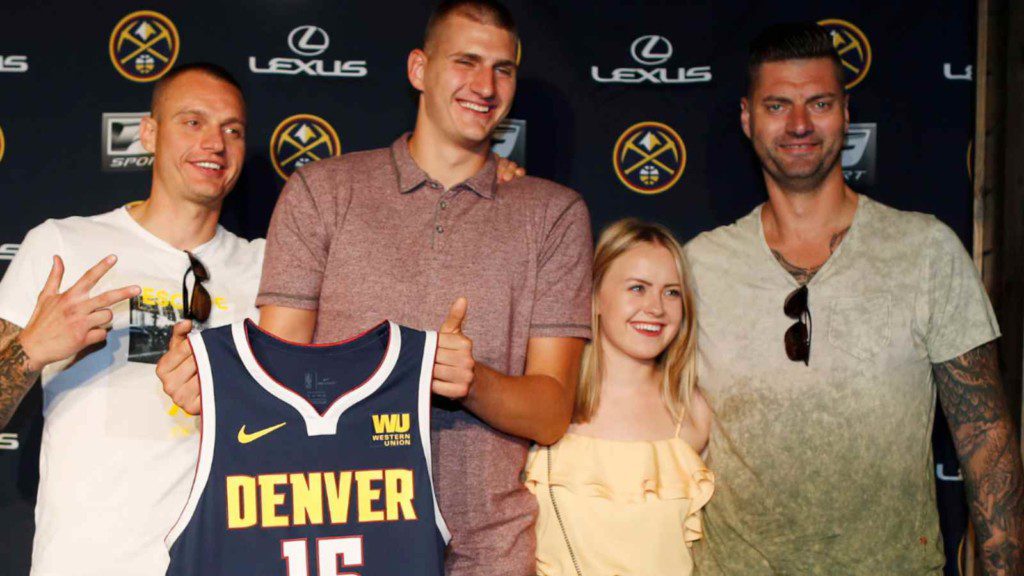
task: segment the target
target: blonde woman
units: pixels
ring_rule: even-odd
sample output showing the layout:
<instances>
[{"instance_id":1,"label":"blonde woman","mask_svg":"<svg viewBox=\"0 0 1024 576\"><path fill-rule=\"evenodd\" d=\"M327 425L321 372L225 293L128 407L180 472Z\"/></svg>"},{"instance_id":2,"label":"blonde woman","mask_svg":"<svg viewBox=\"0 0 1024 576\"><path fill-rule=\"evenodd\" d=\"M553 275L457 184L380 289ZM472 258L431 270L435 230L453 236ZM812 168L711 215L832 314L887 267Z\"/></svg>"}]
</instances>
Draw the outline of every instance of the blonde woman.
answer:
<instances>
[{"instance_id":1,"label":"blonde woman","mask_svg":"<svg viewBox=\"0 0 1024 576\"><path fill-rule=\"evenodd\" d=\"M526 468L526 484L538 499L540 513L537 524L537 572L543 576L690 575L693 565L689 549L692 541L701 537L700 511L713 493L713 475L706 469L699 454L707 442L711 421L711 411L697 387L695 310L681 248L670 232L660 226L631 219L615 222L603 232L596 247L593 274L592 315L593 339L584 354L572 425L561 441L549 447L534 447Z\"/></svg>"}]
</instances>

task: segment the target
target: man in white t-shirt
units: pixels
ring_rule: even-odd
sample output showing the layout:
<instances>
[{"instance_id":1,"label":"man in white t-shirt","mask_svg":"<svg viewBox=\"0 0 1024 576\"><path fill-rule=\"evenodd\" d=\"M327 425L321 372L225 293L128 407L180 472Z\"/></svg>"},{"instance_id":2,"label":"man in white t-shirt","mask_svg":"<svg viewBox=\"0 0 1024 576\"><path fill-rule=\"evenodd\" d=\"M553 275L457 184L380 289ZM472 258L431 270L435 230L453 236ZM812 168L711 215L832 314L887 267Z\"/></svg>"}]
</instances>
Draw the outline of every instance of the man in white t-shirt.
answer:
<instances>
[{"instance_id":1,"label":"man in white t-shirt","mask_svg":"<svg viewBox=\"0 0 1024 576\"><path fill-rule=\"evenodd\" d=\"M155 156L149 199L104 214L47 221L30 231L0 285L0 424L5 424L37 377L42 376L44 420L32 576L154 576L164 574L168 560L163 540L187 498L198 450L198 421L175 406L163 391L153 366L166 348L176 322L187 316L206 326L220 325L258 314L254 306L265 242L244 240L217 225L223 200L237 180L245 155L246 106L238 83L220 67L200 64L180 67L163 78L154 89L151 117L143 119L140 139ZM178 333L193 327L187 322L178 325Z\"/></svg>"},{"instance_id":2,"label":"man in white t-shirt","mask_svg":"<svg viewBox=\"0 0 1024 576\"><path fill-rule=\"evenodd\" d=\"M1021 549L1024 514L1020 447L1000 382L994 342L1000 332L975 268L954 232L932 216L895 210L847 188L839 160L848 119L843 68L827 31L810 23L776 26L764 32L751 47L748 94L742 101L742 126L760 160L769 200L737 222L700 235L685 246L698 298L700 385L716 416L706 461L717 477L716 493L705 512L705 537L695 549L701 575L811 575L942 574L944 562L936 505L931 439L936 394L947 417L959 456L985 574L1024 575Z\"/></svg>"}]
</instances>

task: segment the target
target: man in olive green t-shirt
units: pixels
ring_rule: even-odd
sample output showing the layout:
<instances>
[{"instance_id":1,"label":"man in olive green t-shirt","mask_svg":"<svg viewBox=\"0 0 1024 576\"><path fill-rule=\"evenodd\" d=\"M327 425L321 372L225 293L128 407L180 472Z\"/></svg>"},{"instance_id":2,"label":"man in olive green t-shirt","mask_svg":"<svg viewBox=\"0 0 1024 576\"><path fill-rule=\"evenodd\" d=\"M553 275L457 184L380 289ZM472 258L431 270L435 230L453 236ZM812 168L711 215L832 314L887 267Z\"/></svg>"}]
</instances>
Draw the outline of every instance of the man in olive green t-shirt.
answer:
<instances>
[{"instance_id":1,"label":"man in olive green t-shirt","mask_svg":"<svg viewBox=\"0 0 1024 576\"><path fill-rule=\"evenodd\" d=\"M999 379L994 341L999 335L993 312L971 261L954 232L931 216L892 209L846 187L839 158L849 118L842 69L828 33L814 24L788 24L767 29L751 46L749 91L742 101L742 125L761 161L769 200L735 223L701 235L686 245L700 309L699 357L701 385L716 417L707 460L719 482L706 513L705 539L696 549L700 575L821 574L941 574L944 561L936 508L930 442L936 392L949 421L964 474L986 574L1024 574L1021 549L1024 514L1020 449Z\"/></svg>"}]
</instances>

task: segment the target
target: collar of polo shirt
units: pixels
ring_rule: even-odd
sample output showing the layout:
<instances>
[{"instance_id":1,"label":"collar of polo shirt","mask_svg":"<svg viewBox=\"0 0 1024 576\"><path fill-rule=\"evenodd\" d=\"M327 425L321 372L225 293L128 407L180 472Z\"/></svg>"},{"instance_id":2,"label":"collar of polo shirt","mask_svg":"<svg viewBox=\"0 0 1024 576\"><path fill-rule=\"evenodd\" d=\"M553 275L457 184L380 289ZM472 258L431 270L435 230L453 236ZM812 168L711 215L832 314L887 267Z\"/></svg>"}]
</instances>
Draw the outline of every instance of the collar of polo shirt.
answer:
<instances>
[{"instance_id":1,"label":"collar of polo shirt","mask_svg":"<svg viewBox=\"0 0 1024 576\"><path fill-rule=\"evenodd\" d=\"M432 179L413 159L409 150L408 143L411 133L406 133L393 143L391 148L392 156L398 178L398 188L400 193L404 194L413 192L425 186L440 188L441 184ZM497 161L495 154L491 153L483 168L470 178L452 188L455 189L468 189L485 199L493 199L496 191Z\"/></svg>"}]
</instances>

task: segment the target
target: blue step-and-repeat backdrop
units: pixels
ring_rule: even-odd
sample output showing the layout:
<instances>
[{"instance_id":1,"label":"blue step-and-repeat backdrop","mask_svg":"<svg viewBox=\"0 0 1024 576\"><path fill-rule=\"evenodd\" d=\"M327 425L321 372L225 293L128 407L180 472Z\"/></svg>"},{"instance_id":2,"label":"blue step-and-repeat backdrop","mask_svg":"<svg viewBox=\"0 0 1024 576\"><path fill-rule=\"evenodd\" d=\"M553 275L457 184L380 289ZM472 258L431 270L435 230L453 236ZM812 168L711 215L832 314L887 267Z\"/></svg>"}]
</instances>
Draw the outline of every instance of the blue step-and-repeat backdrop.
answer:
<instances>
[{"instance_id":1,"label":"blue step-and-repeat backdrop","mask_svg":"<svg viewBox=\"0 0 1024 576\"><path fill-rule=\"evenodd\" d=\"M756 160L739 127L739 99L743 92L747 43L765 25L784 20L813 20L830 30L847 70L852 126L841 158L850 186L892 206L937 214L970 246L972 145L976 8L969 0L884 2L791 0L786 2L658 0L508 0L521 28L522 62L517 97L508 121L495 136L495 149L525 165L529 171L579 190L590 207L595 229L626 214L664 222L683 239L744 215L765 197ZM192 0L88 3L64 2L3 2L0 20L0 274L26 232L46 218L99 213L147 195L151 160L138 143L139 118L147 112L152 83L175 63L212 60L238 76L249 104L248 157L237 189L228 198L223 223L247 238L262 236L284 179L298 166L330 155L385 146L414 124L416 95L406 80L406 56L419 43L432 3L418 0L379 2L336 0ZM0 436L0 574L28 574L41 423L38 389ZM958 465L940 414L935 436L937 485L949 564L946 572L954 575L966 517Z\"/></svg>"}]
</instances>

